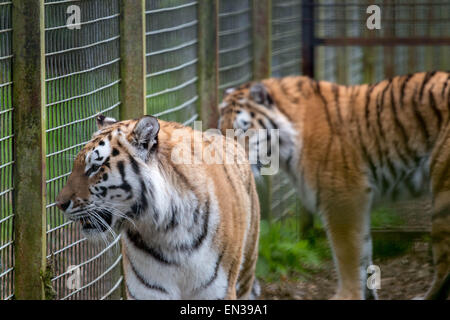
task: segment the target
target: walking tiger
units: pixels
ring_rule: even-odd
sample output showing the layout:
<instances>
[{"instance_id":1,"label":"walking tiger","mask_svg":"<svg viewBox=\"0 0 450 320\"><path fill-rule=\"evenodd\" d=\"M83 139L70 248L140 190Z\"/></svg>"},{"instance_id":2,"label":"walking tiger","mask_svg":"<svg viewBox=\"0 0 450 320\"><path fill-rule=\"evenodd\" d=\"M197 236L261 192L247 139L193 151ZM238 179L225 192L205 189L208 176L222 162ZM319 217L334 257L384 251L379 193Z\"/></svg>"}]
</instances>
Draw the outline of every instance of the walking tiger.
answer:
<instances>
[{"instance_id":1,"label":"walking tiger","mask_svg":"<svg viewBox=\"0 0 450 320\"><path fill-rule=\"evenodd\" d=\"M227 90L219 107L220 111L219 127L225 134L226 129L240 129L243 134L250 129L279 129L279 142L280 164L293 180L304 207L311 212L319 212L323 218L332 247L339 278L337 292L334 297L338 299L358 299L376 297L376 291L366 289L367 267L372 264L372 247L370 231L370 210L377 202L415 196L431 192L433 203L432 228L431 233L435 271L433 283L425 298L434 299L447 298L450 288L450 77L448 72L423 72L393 78L371 85L343 86L302 76L266 79L260 82L251 82L234 89ZM270 134L263 138L270 141Z\"/></svg>"}]
</instances>

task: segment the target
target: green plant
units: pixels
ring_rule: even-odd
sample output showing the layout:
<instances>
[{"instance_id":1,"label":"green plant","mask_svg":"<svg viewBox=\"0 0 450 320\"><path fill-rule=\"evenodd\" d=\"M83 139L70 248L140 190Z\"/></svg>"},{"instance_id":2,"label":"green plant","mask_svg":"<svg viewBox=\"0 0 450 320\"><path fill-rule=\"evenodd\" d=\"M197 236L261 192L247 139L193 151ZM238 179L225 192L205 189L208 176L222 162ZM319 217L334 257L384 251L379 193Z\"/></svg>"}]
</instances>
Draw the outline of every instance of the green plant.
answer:
<instances>
[{"instance_id":1,"label":"green plant","mask_svg":"<svg viewBox=\"0 0 450 320\"><path fill-rule=\"evenodd\" d=\"M374 257L381 258L386 258L400 255L404 253L410 249L413 243L413 241L405 239L395 238L373 238L373 253ZM391 209L387 208L378 208L372 212L371 217L371 224L372 228L394 228L399 227L405 224L404 220L398 213Z\"/></svg>"},{"instance_id":2,"label":"green plant","mask_svg":"<svg viewBox=\"0 0 450 320\"><path fill-rule=\"evenodd\" d=\"M388 227L397 227L402 225L406 222L393 210L388 208L384 208L383 207L379 208L375 209L377 210L372 211L371 218L371 225L373 228Z\"/></svg>"},{"instance_id":3,"label":"green plant","mask_svg":"<svg viewBox=\"0 0 450 320\"><path fill-rule=\"evenodd\" d=\"M273 281L277 280L281 277L300 276L305 276L320 268L324 260L329 258L329 249L326 240L323 235L319 238L315 238L314 243L308 239L300 240L296 225L295 217L284 219L284 221L270 222L263 220L261 224L259 250L259 258L256 272L258 277L268 281Z\"/></svg>"}]
</instances>

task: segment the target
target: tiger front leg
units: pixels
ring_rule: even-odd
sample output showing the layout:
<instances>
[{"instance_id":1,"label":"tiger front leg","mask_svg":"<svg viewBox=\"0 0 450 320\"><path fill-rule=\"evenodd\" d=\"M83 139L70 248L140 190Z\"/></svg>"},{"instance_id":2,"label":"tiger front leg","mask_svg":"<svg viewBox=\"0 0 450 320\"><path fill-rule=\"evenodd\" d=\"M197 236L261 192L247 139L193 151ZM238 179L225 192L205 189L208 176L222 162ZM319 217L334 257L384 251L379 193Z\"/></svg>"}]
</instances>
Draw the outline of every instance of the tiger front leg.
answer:
<instances>
[{"instance_id":1,"label":"tiger front leg","mask_svg":"<svg viewBox=\"0 0 450 320\"><path fill-rule=\"evenodd\" d=\"M370 232L370 217L371 195L370 191L359 191L353 194L339 193L335 191L325 198L327 201L321 210L326 227L328 236L333 252L334 260L338 275L338 288L336 294L331 298L339 300L343 299L347 300L354 299L376 298L376 292L368 290L366 285L367 277L367 267L371 264L372 254L372 250ZM369 190L366 188L362 188L358 190Z\"/></svg>"}]
</instances>

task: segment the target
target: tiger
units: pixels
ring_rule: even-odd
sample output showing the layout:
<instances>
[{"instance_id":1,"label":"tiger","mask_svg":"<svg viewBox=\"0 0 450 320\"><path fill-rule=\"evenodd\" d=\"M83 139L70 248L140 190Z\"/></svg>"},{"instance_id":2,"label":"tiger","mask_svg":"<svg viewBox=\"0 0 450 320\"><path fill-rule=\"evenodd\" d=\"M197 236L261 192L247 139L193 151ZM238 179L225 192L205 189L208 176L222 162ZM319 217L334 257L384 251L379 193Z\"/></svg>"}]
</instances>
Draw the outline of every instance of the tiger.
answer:
<instances>
[{"instance_id":1,"label":"tiger","mask_svg":"<svg viewBox=\"0 0 450 320\"><path fill-rule=\"evenodd\" d=\"M324 81L318 81L306 76L292 76L254 81L226 90L222 101L219 105L219 128L224 135L227 130L241 131L241 135L248 133L249 129L278 130L279 157L280 167L289 175L305 210L310 213L320 213L332 250L334 263L339 277L333 299L377 299L376 289L369 290L367 284L367 268L372 265L372 243L370 231L370 213L372 208L384 202L413 198L421 194L429 195L432 200L432 220L431 237L434 266L434 279L427 293L419 298L444 299L448 297L450 286L450 100L449 72L435 71L398 76L372 84L346 86ZM270 140L271 135L258 135L257 143ZM255 142L250 148L258 148Z\"/></svg>"},{"instance_id":2,"label":"tiger","mask_svg":"<svg viewBox=\"0 0 450 320\"><path fill-rule=\"evenodd\" d=\"M252 172L241 146L217 133L215 138L222 142L225 147L235 148L237 161L226 163L206 163L202 161L183 162L182 156L178 156L177 149L184 150L190 155L196 147L207 145L210 149L218 151L211 136L174 122L169 122L150 116L144 116L139 119L120 121L102 115L96 118L98 130L75 157L72 171L56 199L56 204L68 219L80 224L83 234L94 242L109 232L120 231L126 296L129 300L204 299L244 299L255 298L259 293L259 286L255 279L255 269L258 252L259 228L259 201ZM200 139L184 139L200 135Z\"/></svg>"}]
</instances>

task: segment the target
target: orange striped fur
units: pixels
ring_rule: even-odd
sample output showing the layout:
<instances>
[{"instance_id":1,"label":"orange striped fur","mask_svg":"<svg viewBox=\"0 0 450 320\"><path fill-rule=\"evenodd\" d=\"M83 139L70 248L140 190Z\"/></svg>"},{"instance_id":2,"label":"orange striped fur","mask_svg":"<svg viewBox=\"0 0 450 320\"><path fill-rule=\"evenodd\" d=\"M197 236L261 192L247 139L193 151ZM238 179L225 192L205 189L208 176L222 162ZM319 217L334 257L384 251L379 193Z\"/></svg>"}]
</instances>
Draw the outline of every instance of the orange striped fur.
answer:
<instances>
[{"instance_id":1,"label":"orange striped fur","mask_svg":"<svg viewBox=\"0 0 450 320\"><path fill-rule=\"evenodd\" d=\"M112 227L122 233L124 266L128 299L245 299L251 297L258 250L259 216L259 204L253 176L242 148L233 141L217 134L218 138L230 147L236 148L244 162L227 164L207 164L203 162L179 163L174 160L174 148L184 146L188 153L194 154L195 144L211 147L211 143L206 139L194 139L194 133L203 137L204 133L195 131L176 123L163 121L149 116L140 119L117 122L113 119L100 117L98 121L100 130L94 134L93 138L77 155L72 172L67 183L58 195L57 204L71 220L79 221L88 234L104 232ZM190 144L184 141L186 137L192 137Z\"/></svg>"},{"instance_id":2,"label":"orange striped fur","mask_svg":"<svg viewBox=\"0 0 450 320\"><path fill-rule=\"evenodd\" d=\"M228 90L220 106L219 127L224 133L226 129L280 129L280 162L295 184L304 206L311 212L319 212L323 218L333 250L339 281L336 298L355 299L376 297L376 293L366 288L366 268L371 264L370 211L377 202L431 193L433 198L433 222L432 233L435 268L435 278L426 298L447 298L450 288L450 107L450 81L448 72L424 72L391 78L372 85L345 86L301 76L297 77L273 78L246 84L236 89Z\"/></svg>"}]
</instances>

